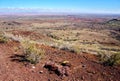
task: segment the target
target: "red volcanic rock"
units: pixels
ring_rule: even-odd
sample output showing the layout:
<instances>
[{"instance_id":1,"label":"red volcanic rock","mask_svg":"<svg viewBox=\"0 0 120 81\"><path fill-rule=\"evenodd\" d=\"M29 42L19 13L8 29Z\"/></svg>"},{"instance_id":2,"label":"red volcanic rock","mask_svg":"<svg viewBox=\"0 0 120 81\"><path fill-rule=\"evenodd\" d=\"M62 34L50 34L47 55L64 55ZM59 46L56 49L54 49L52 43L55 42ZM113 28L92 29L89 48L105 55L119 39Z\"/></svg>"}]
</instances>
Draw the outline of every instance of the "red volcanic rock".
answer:
<instances>
[{"instance_id":1,"label":"red volcanic rock","mask_svg":"<svg viewBox=\"0 0 120 81\"><path fill-rule=\"evenodd\" d=\"M47 62L44 67L48 69L50 71L54 71L57 75L62 76L68 76L70 71L70 68L67 66L58 65L57 63L53 62L49 61L51 62Z\"/></svg>"}]
</instances>

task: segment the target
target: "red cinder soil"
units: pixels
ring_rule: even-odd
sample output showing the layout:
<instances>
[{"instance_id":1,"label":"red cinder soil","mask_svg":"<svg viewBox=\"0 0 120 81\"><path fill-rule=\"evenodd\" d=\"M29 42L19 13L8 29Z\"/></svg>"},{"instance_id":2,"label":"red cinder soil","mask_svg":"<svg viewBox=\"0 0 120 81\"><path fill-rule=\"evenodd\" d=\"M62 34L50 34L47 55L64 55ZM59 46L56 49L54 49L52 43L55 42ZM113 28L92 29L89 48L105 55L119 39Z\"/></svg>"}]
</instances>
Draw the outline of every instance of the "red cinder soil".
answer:
<instances>
[{"instance_id":1,"label":"red cinder soil","mask_svg":"<svg viewBox=\"0 0 120 81\"><path fill-rule=\"evenodd\" d=\"M104 66L101 64L99 62L97 57L93 55L89 54L78 54L62 51L47 46L41 45L39 45L39 47L45 50L45 55L43 59L34 67L33 65L26 63L28 62L20 61L20 58L24 57L22 55L22 50L15 52L14 48L20 46L20 44L15 42L11 42L13 41L7 43L3 43L5 44L0 43L0 81L119 81L120 79L120 68L116 66L117 67ZM69 62L71 65L70 70L70 74L67 76L59 76L55 73L48 70L49 69L44 68L45 63L51 61L52 61L56 63L57 64L59 64L64 61L69 61Z\"/></svg>"}]
</instances>

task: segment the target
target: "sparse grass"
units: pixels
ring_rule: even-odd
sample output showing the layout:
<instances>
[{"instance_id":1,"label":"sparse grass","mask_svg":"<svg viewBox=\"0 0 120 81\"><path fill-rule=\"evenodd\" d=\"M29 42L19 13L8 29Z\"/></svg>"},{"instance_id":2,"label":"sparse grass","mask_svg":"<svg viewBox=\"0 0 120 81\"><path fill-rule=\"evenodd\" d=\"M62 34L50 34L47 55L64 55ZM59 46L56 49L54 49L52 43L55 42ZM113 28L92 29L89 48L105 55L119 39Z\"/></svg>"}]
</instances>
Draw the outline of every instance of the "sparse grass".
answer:
<instances>
[{"instance_id":1,"label":"sparse grass","mask_svg":"<svg viewBox=\"0 0 120 81\"><path fill-rule=\"evenodd\" d=\"M36 46L36 43L32 41L29 40L25 40L21 42L24 52L25 58L27 60L32 64L34 64L38 63L45 53L45 51L44 50L39 48L39 50Z\"/></svg>"}]
</instances>

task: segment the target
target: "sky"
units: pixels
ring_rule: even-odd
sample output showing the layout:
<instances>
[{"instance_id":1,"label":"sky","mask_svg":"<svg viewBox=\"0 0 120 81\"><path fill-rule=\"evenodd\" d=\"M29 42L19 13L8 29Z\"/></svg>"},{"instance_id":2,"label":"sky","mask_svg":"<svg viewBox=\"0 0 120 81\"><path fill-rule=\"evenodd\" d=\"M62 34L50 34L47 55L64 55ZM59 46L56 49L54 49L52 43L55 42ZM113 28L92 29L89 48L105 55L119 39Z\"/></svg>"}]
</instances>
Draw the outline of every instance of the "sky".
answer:
<instances>
[{"instance_id":1,"label":"sky","mask_svg":"<svg viewBox=\"0 0 120 81\"><path fill-rule=\"evenodd\" d=\"M71 12L76 13L105 13L116 14L120 14L120 0L0 0L0 12L8 12L6 11L13 12L18 12L22 11L20 12L28 11L28 12L32 11L36 11L40 12L38 11L47 12L69 12L73 13Z\"/></svg>"}]
</instances>

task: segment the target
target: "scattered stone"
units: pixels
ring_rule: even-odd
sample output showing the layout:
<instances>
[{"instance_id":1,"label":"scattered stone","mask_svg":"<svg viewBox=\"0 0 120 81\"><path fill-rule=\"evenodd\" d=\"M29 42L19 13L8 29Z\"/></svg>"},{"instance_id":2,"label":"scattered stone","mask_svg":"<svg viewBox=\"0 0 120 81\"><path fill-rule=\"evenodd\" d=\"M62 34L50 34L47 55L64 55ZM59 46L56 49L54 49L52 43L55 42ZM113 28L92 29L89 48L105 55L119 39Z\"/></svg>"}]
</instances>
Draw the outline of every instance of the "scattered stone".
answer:
<instances>
[{"instance_id":1,"label":"scattered stone","mask_svg":"<svg viewBox=\"0 0 120 81\"><path fill-rule=\"evenodd\" d=\"M48 81L51 81L49 78Z\"/></svg>"},{"instance_id":2,"label":"scattered stone","mask_svg":"<svg viewBox=\"0 0 120 81\"><path fill-rule=\"evenodd\" d=\"M61 68L58 68L58 71L60 75L65 76L63 75L68 76L69 74L69 69L70 71L69 67L65 66Z\"/></svg>"},{"instance_id":3,"label":"scattered stone","mask_svg":"<svg viewBox=\"0 0 120 81\"><path fill-rule=\"evenodd\" d=\"M67 66L58 65L57 63L50 61L51 62L47 62L44 67L48 69L50 71L55 71L53 72L60 76L68 76L70 71L70 68Z\"/></svg>"},{"instance_id":4,"label":"scattered stone","mask_svg":"<svg viewBox=\"0 0 120 81\"><path fill-rule=\"evenodd\" d=\"M82 65L83 68L87 67L85 66L87 65Z\"/></svg>"},{"instance_id":5,"label":"scattered stone","mask_svg":"<svg viewBox=\"0 0 120 81\"><path fill-rule=\"evenodd\" d=\"M86 78L83 76L81 76L81 80L84 80Z\"/></svg>"},{"instance_id":6,"label":"scattered stone","mask_svg":"<svg viewBox=\"0 0 120 81\"><path fill-rule=\"evenodd\" d=\"M32 69L31 72L35 73L34 69L33 71Z\"/></svg>"},{"instance_id":7,"label":"scattered stone","mask_svg":"<svg viewBox=\"0 0 120 81\"><path fill-rule=\"evenodd\" d=\"M42 71L38 72L41 74L44 72Z\"/></svg>"},{"instance_id":8,"label":"scattered stone","mask_svg":"<svg viewBox=\"0 0 120 81\"><path fill-rule=\"evenodd\" d=\"M71 65L69 61L63 61L61 64L61 65L71 67Z\"/></svg>"},{"instance_id":9,"label":"scattered stone","mask_svg":"<svg viewBox=\"0 0 120 81\"><path fill-rule=\"evenodd\" d=\"M95 71L87 70L87 72L92 74L96 74L96 72Z\"/></svg>"},{"instance_id":10,"label":"scattered stone","mask_svg":"<svg viewBox=\"0 0 120 81\"><path fill-rule=\"evenodd\" d=\"M35 69L35 66L32 66L33 69Z\"/></svg>"}]
</instances>

